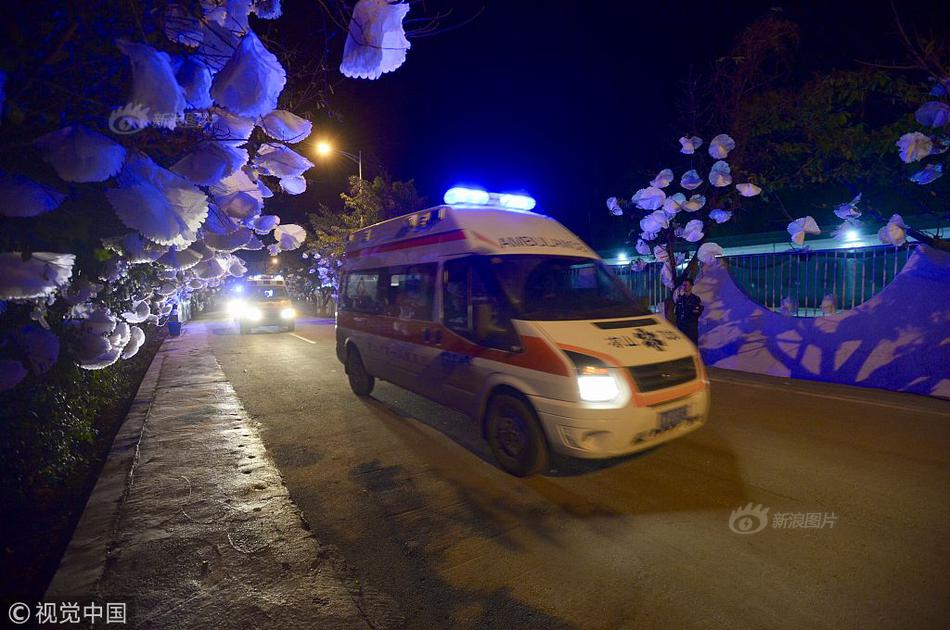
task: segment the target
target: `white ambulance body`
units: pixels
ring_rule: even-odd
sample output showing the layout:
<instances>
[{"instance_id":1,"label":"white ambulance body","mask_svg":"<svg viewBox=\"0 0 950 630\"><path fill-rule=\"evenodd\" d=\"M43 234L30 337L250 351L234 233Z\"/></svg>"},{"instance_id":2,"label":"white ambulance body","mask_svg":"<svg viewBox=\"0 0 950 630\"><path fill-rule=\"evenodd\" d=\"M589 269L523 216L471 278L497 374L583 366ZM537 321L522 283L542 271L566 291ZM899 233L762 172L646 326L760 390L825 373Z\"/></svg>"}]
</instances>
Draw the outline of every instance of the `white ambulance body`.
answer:
<instances>
[{"instance_id":1,"label":"white ambulance body","mask_svg":"<svg viewBox=\"0 0 950 630\"><path fill-rule=\"evenodd\" d=\"M378 377L462 412L477 420L500 465L513 475L530 475L546 468L549 450L579 458L605 458L639 451L686 434L704 424L709 408L708 383L697 347L661 317L643 309L589 247L557 221L536 213L502 207L504 203L525 208L517 198L486 196L391 219L353 233L346 249L337 322L337 353L357 394L368 395Z\"/></svg>"}]
</instances>

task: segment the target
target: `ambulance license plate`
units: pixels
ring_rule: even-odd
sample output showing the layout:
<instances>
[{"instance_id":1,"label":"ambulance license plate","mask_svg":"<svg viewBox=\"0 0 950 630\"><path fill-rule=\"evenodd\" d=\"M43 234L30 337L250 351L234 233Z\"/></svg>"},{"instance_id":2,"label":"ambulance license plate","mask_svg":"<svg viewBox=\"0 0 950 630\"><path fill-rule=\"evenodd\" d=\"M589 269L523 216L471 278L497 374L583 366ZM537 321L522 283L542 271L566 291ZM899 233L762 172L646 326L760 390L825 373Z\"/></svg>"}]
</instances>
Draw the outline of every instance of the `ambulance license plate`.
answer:
<instances>
[{"instance_id":1,"label":"ambulance license plate","mask_svg":"<svg viewBox=\"0 0 950 630\"><path fill-rule=\"evenodd\" d=\"M689 409L687 405L664 411L660 413L659 422L659 431L665 431L671 429L683 422L689 419Z\"/></svg>"}]
</instances>

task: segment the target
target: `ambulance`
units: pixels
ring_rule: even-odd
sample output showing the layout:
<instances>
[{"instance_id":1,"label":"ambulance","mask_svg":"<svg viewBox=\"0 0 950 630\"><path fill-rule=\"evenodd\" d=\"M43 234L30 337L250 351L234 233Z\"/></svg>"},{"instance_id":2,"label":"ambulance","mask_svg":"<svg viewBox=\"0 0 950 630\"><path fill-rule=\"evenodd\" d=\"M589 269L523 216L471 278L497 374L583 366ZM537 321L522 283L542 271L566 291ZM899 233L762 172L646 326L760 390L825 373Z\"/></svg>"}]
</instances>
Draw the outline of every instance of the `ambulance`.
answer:
<instances>
[{"instance_id":1,"label":"ambulance","mask_svg":"<svg viewBox=\"0 0 950 630\"><path fill-rule=\"evenodd\" d=\"M345 249L336 326L336 350L355 395L368 396L379 378L468 415L477 422L501 468L518 477L545 471L551 452L581 458L608 458L644 450L692 432L704 424L709 410L709 383L697 348L663 318L642 307L591 248L555 220L532 211L536 201L527 195L496 194L469 188L452 188L444 195L445 205L384 221L352 233Z\"/></svg>"}]
</instances>

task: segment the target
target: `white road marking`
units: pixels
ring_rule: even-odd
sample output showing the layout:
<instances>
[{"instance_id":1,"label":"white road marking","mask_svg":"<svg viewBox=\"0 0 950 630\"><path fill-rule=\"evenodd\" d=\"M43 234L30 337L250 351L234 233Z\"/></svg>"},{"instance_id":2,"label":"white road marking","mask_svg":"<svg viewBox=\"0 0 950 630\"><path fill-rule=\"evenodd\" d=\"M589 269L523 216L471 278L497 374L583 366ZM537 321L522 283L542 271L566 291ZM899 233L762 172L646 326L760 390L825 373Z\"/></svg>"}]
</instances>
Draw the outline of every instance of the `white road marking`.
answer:
<instances>
[{"instance_id":1,"label":"white road marking","mask_svg":"<svg viewBox=\"0 0 950 630\"><path fill-rule=\"evenodd\" d=\"M289 333L289 335L306 342L312 344L316 344L317 342L306 338L301 336L294 333Z\"/></svg>"},{"instance_id":2,"label":"white road marking","mask_svg":"<svg viewBox=\"0 0 950 630\"><path fill-rule=\"evenodd\" d=\"M785 392L805 395L809 396L873 406L894 409L903 411L907 411L909 407L888 403L877 402L859 398L826 394L798 389L791 390L779 386L762 384L724 378L710 376L710 381L718 381L731 384L760 389L775 390L780 390ZM937 415L941 416L950 415L941 411L926 409L915 409L915 411Z\"/></svg>"}]
</instances>

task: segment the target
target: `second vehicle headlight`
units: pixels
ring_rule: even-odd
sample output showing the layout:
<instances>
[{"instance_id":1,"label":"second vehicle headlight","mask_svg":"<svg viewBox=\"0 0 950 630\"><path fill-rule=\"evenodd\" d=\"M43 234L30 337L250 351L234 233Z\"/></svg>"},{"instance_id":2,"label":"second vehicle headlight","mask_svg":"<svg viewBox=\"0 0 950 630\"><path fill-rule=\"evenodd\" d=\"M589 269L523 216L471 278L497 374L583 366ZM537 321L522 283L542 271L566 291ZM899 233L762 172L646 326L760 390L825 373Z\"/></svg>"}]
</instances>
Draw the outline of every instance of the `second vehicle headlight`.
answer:
<instances>
[{"instance_id":1,"label":"second vehicle headlight","mask_svg":"<svg viewBox=\"0 0 950 630\"><path fill-rule=\"evenodd\" d=\"M280 313L280 317L283 319L291 319L296 316L296 312L294 308L283 308Z\"/></svg>"}]
</instances>

